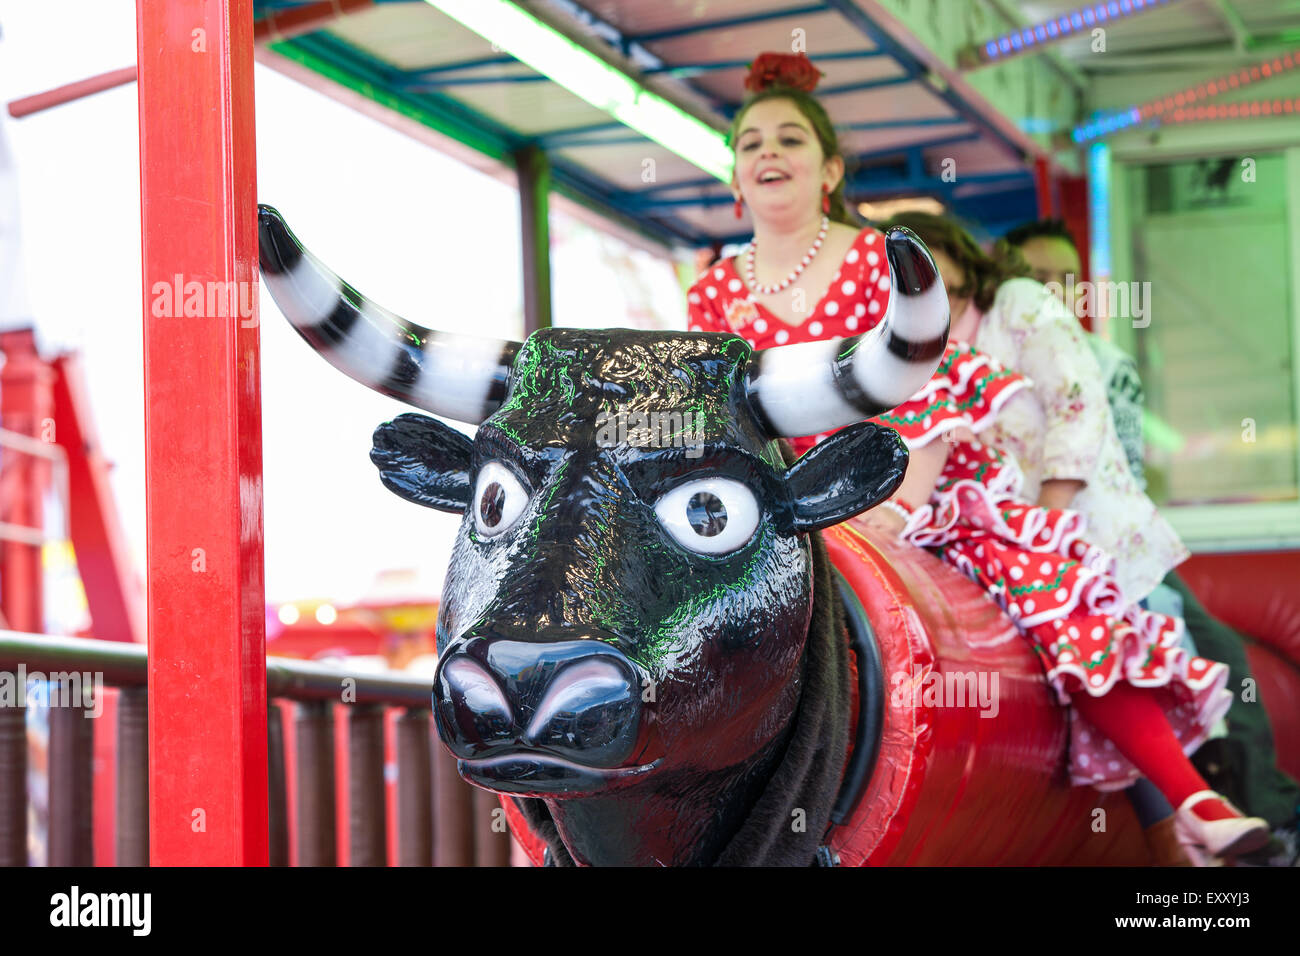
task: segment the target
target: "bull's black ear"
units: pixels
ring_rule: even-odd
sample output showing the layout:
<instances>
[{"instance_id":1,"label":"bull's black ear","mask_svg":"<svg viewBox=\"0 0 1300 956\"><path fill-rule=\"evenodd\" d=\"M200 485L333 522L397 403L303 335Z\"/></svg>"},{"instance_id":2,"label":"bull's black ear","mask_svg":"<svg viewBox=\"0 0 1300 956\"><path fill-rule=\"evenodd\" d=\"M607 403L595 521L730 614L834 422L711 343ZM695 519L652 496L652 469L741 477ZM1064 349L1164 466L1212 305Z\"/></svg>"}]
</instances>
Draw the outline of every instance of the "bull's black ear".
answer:
<instances>
[{"instance_id":1,"label":"bull's black ear","mask_svg":"<svg viewBox=\"0 0 1300 956\"><path fill-rule=\"evenodd\" d=\"M842 429L802 455L784 475L792 510L791 531L803 532L820 530L859 514L889 497L902 482L908 461L906 445L894 430L868 422L861 422Z\"/></svg>"},{"instance_id":2,"label":"bull's black ear","mask_svg":"<svg viewBox=\"0 0 1300 956\"><path fill-rule=\"evenodd\" d=\"M468 505L472 492L469 475L473 442L461 433L437 420L423 415L407 413L381 425L373 432L371 460L379 469L383 484L402 498L427 507L461 514Z\"/></svg>"}]
</instances>

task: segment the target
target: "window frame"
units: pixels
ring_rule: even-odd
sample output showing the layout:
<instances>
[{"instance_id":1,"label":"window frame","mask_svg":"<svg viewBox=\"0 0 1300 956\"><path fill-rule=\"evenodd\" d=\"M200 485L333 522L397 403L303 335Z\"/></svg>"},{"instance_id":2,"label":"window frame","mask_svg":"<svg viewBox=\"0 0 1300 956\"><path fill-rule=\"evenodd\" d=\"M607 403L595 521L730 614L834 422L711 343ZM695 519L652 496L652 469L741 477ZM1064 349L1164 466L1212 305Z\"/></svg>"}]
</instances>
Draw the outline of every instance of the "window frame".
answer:
<instances>
[{"instance_id":1,"label":"window frame","mask_svg":"<svg viewBox=\"0 0 1300 956\"><path fill-rule=\"evenodd\" d=\"M1270 136L1247 137L1229 149L1223 146L1220 124L1214 123L1197 130L1180 130L1177 140L1154 147L1112 150L1110 168L1113 200L1110 211L1112 279L1125 282L1134 279L1131 233L1133 211L1130 207L1131 177L1137 167L1159 162L1241 155L1251 152L1282 153L1285 171L1289 275L1288 289L1291 321L1290 364L1292 378L1293 422L1300 431L1300 146L1286 145ZM1300 486L1295 501L1161 506L1161 511L1194 553L1295 549L1300 546ZM1132 356L1135 331L1130 323L1114 323L1103 333ZM1300 442L1297 442L1296 474L1300 476Z\"/></svg>"}]
</instances>

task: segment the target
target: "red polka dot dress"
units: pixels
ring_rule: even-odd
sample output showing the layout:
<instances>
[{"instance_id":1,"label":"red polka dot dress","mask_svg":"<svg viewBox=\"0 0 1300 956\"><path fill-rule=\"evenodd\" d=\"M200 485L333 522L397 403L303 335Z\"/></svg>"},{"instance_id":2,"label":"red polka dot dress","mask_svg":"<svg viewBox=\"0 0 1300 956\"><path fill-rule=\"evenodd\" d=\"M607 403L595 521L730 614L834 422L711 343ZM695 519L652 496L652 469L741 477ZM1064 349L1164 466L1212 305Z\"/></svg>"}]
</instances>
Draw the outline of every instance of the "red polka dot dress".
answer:
<instances>
[{"instance_id":1,"label":"red polka dot dress","mask_svg":"<svg viewBox=\"0 0 1300 956\"><path fill-rule=\"evenodd\" d=\"M858 335L871 329L883 318L889 299L889 274L883 237L873 228L862 229L847 252L824 295L811 308L805 320L797 326L786 323L754 299L740 275L734 258L719 262L698 277L688 294L688 328L692 331L731 332L747 340L754 349ZM790 440L799 455L827 434Z\"/></svg>"},{"instance_id":2,"label":"red polka dot dress","mask_svg":"<svg viewBox=\"0 0 1300 956\"><path fill-rule=\"evenodd\" d=\"M1185 754L1199 746L1231 703L1226 665L1190 654L1182 644L1183 620L1146 611L1126 599L1114 576L1114 558L1086 540L1086 520L1079 512L1033 506L1020 496L1023 478L1013 458L978 440L958 440L953 431L963 428L977 434L993 422L1000 408L1030 382L965 343L950 343L932 381L912 400L872 420L895 429L913 449L941 437L952 449L929 501L916 510L901 537L929 549L982 586L1030 640L1061 703L1068 706L1075 692L1101 698L1120 681L1152 690ZM1071 707L1070 775L1072 782L1107 790L1127 787L1142 774L1104 736Z\"/></svg>"}]
</instances>

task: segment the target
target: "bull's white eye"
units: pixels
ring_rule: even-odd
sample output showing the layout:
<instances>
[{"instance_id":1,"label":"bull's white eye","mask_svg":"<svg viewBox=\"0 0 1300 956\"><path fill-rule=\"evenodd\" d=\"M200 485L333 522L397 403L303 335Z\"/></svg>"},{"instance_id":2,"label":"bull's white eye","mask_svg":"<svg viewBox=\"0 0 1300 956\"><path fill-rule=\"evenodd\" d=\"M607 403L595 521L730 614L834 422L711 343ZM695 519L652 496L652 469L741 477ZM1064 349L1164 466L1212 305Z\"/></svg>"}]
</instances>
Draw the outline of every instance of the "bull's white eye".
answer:
<instances>
[{"instance_id":1,"label":"bull's white eye","mask_svg":"<svg viewBox=\"0 0 1300 956\"><path fill-rule=\"evenodd\" d=\"M751 491L742 483L727 478L711 477L687 482L664 494L655 505L656 514L660 522L679 544L693 551L705 554L720 555L736 550L750 540L758 524L759 506Z\"/></svg>"},{"instance_id":2,"label":"bull's white eye","mask_svg":"<svg viewBox=\"0 0 1300 956\"><path fill-rule=\"evenodd\" d=\"M477 531L483 536L490 537L500 534L513 525L528 504L529 495L522 484L510 470L496 461L489 461L480 469L476 481L474 498L471 504Z\"/></svg>"}]
</instances>

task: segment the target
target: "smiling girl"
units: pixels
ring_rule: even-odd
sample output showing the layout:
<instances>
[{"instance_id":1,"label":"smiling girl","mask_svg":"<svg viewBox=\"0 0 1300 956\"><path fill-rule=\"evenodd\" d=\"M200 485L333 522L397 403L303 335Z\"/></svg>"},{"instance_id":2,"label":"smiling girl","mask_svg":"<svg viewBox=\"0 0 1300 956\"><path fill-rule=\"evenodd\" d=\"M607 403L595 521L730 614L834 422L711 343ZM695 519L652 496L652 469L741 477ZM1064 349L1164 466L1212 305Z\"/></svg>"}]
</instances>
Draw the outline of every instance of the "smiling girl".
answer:
<instances>
[{"instance_id":1,"label":"smiling girl","mask_svg":"<svg viewBox=\"0 0 1300 956\"><path fill-rule=\"evenodd\" d=\"M745 338L756 348L850 336L876 325L887 303L889 280L882 235L874 229L854 227L844 201L844 164L833 127L824 109L811 94L819 75L805 56L764 54L755 61L745 87L754 91L737 117L730 134L736 157L731 187L738 219L748 206L754 229L753 241L741 255L721 262L704 272L689 292L691 330L728 330ZM811 438L793 442L800 453L812 444Z\"/></svg>"}]
</instances>

